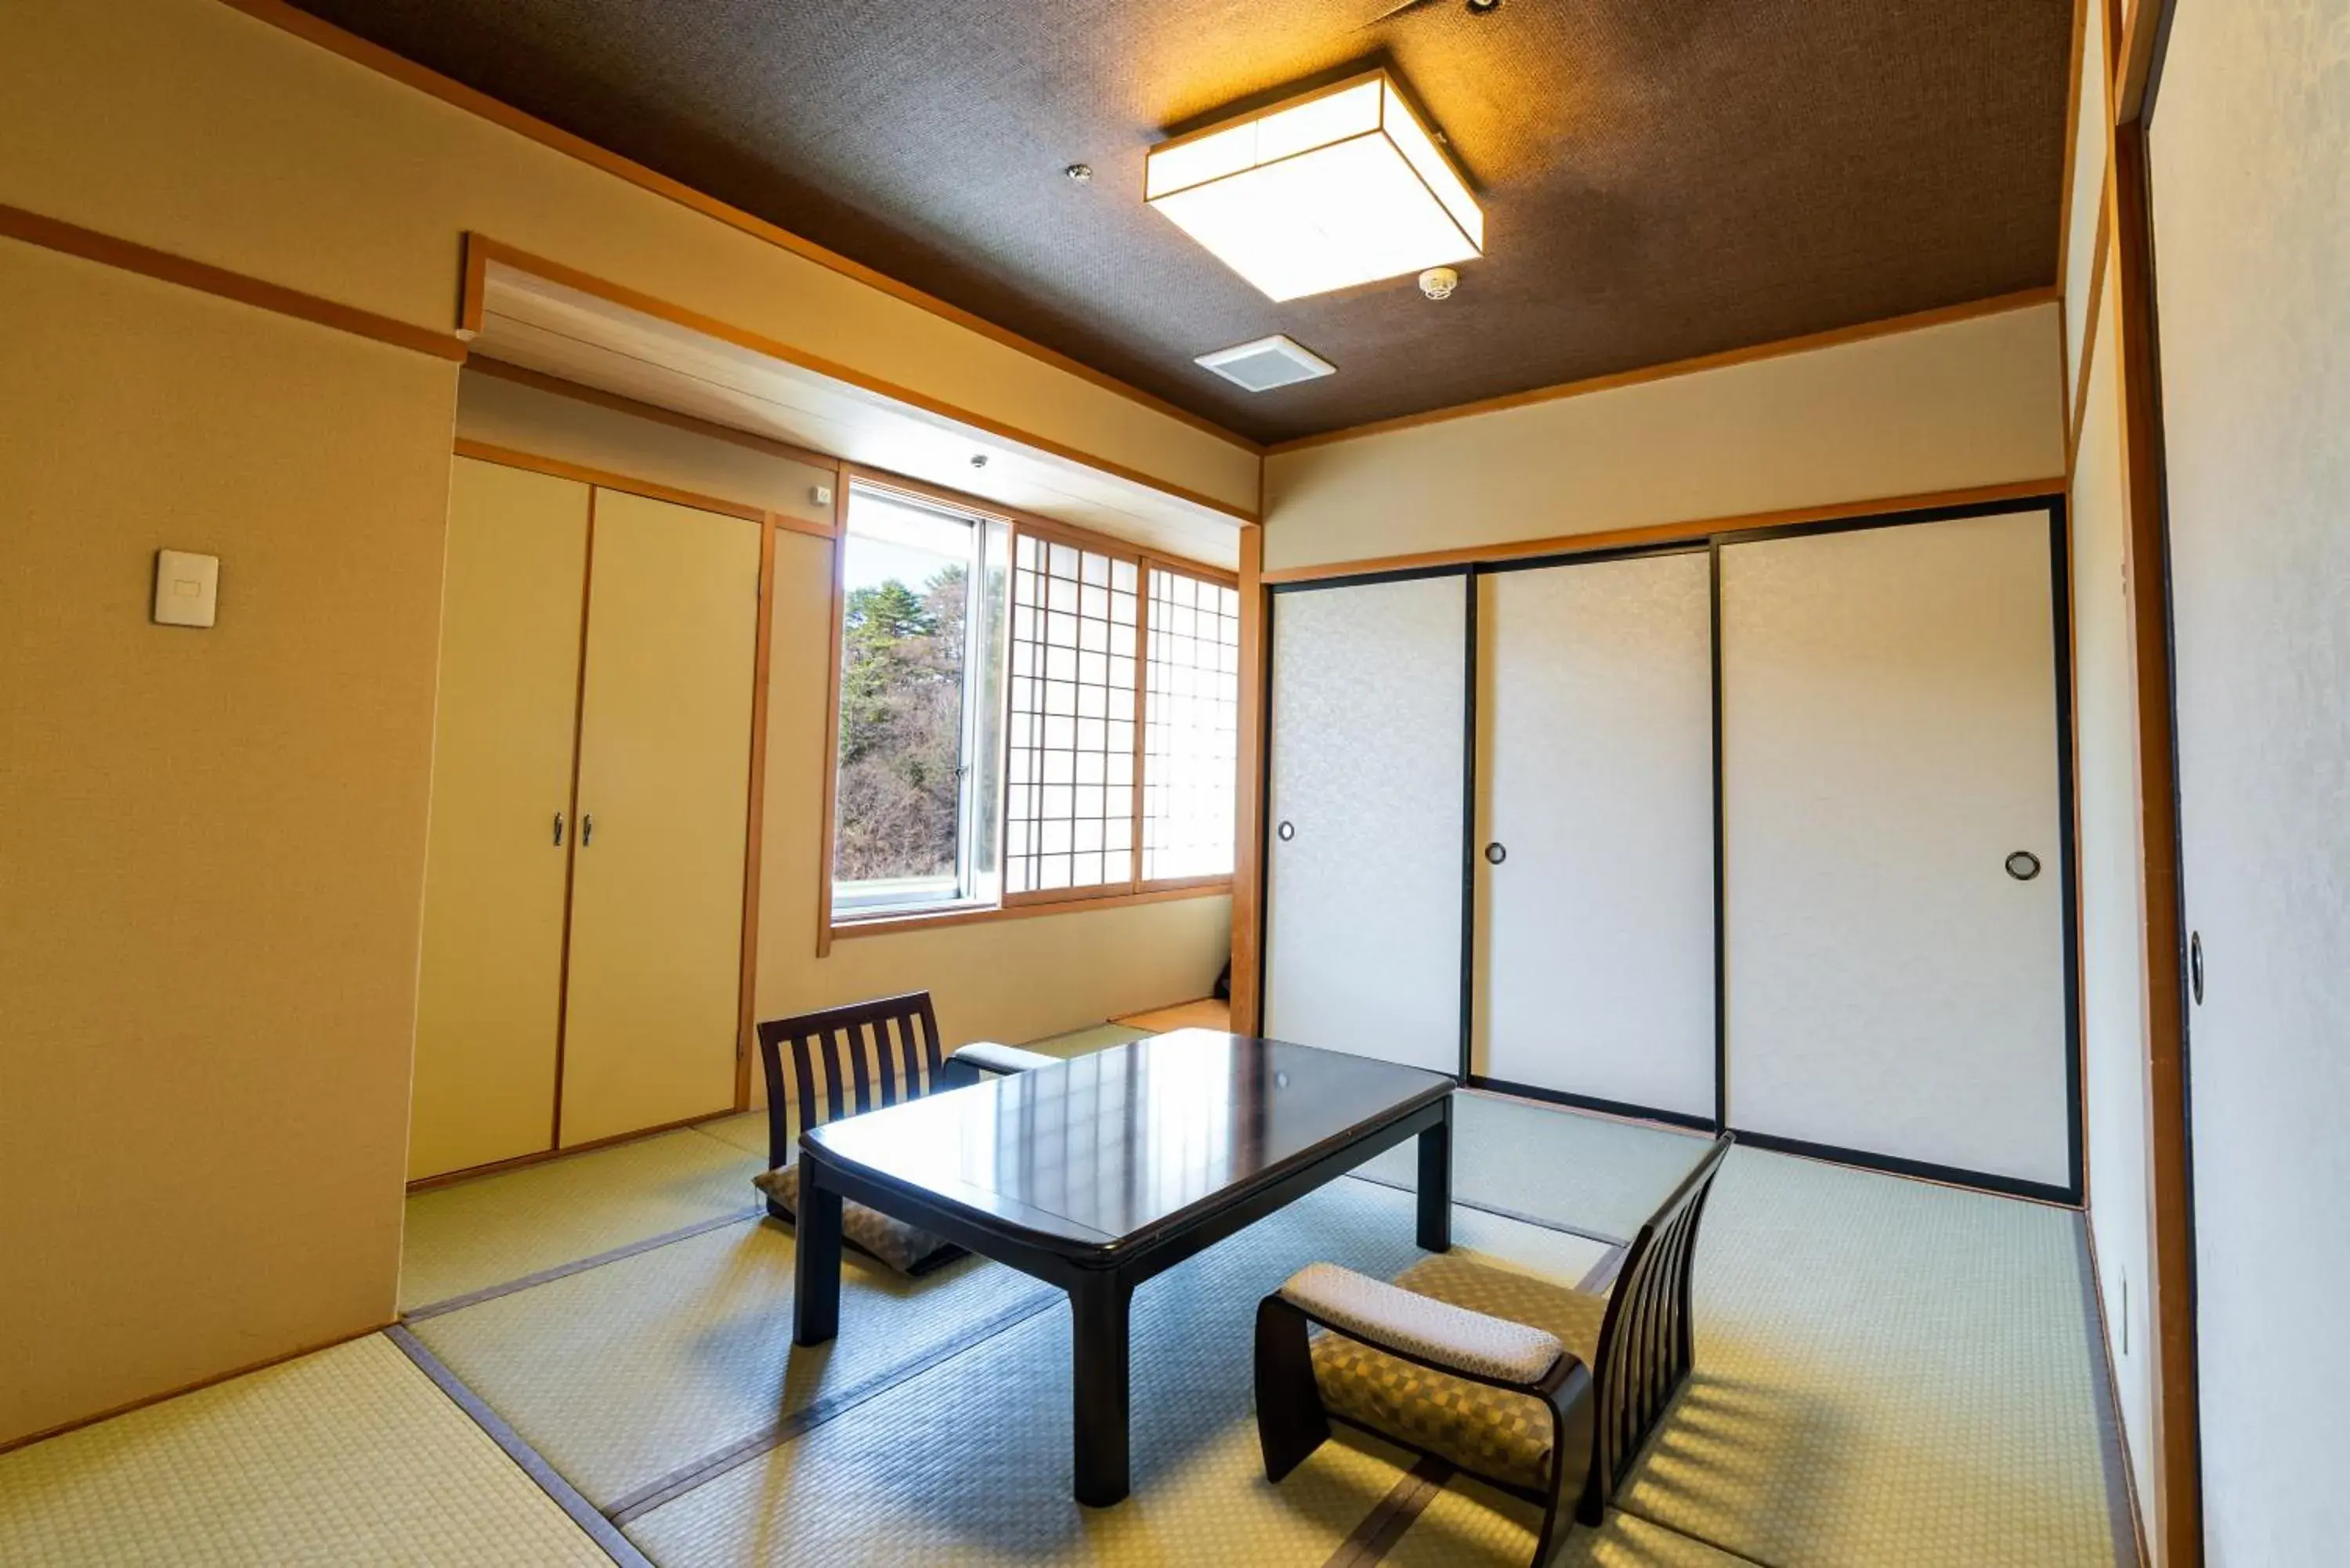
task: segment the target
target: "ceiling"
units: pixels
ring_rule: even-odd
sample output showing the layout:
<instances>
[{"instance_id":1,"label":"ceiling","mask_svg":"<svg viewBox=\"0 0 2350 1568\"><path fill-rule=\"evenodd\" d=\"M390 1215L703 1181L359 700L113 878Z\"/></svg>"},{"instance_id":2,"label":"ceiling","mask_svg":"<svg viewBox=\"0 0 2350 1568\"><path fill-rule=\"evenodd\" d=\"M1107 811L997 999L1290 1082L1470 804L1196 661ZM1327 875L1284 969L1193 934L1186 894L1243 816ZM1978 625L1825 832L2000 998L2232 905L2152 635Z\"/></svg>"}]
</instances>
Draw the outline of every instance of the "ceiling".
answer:
<instances>
[{"instance_id":1,"label":"ceiling","mask_svg":"<svg viewBox=\"0 0 2350 1568\"><path fill-rule=\"evenodd\" d=\"M1392 0L296 0L303 8L452 78L1253 438L1270 441L2054 283L2073 0L1512 0L1477 16L1461 0L1431 0L1382 22ZM1373 63L1390 67L1445 133L1487 213L1487 250L1447 302L1425 301L1409 277L1276 306L1140 202L1144 150L1240 105ZM1191 363L1197 354L1284 331L1339 367L1325 379L1250 395ZM1082 161L1096 174L1081 185L1062 171Z\"/></svg>"}]
</instances>

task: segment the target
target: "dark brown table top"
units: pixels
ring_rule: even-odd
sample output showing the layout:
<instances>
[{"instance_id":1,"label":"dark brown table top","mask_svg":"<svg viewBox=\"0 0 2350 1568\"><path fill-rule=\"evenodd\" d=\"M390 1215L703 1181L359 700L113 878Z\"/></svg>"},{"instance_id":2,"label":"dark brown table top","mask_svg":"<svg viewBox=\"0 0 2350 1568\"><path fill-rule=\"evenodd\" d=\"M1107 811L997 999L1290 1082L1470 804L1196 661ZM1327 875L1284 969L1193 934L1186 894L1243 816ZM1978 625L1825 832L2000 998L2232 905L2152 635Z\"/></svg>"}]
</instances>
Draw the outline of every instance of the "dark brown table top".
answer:
<instances>
[{"instance_id":1,"label":"dark brown table top","mask_svg":"<svg viewBox=\"0 0 2350 1568\"><path fill-rule=\"evenodd\" d=\"M803 1147L827 1163L846 1166L964 1210L973 1218L1075 1251L1117 1248L1264 1185L1360 1136L1445 1096L1454 1082L1441 1075L1334 1051L1201 1030L1183 1030L820 1126L803 1134Z\"/></svg>"}]
</instances>

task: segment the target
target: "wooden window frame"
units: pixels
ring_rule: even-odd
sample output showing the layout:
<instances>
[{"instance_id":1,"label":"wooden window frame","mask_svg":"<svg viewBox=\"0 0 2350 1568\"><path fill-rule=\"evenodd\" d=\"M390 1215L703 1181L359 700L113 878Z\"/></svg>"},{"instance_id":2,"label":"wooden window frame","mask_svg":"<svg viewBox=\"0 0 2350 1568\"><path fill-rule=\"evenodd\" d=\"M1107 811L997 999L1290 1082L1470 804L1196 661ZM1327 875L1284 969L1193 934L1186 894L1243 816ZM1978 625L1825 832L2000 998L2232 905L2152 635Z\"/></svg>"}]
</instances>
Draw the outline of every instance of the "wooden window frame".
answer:
<instances>
[{"instance_id":1,"label":"wooden window frame","mask_svg":"<svg viewBox=\"0 0 2350 1568\"><path fill-rule=\"evenodd\" d=\"M826 778L819 863L818 957L828 954L832 940L853 936L889 934L996 919L1110 908L1229 893L1235 884L1232 874L1146 880L1141 875L1146 732L1149 612L1148 574L1152 566L1238 590L1239 574L1219 566L1035 514L886 470L843 462L836 493L828 719L824 746ZM838 700L843 670L844 575L848 496L858 484L902 494L1006 525L1012 544L1007 573L1023 536L1066 545L1134 565L1137 574L1136 668L1133 748L1135 773L1130 874L1127 879L1081 888L1000 892L992 903L962 903L935 910L893 909L854 918L836 917L832 905L838 755ZM1011 686L1006 679L1002 700L1008 720ZM998 807L997 833L1008 826L1006 813ZM1013 582L1007 580L1007 608L1016 604Z\"/></svg>"}]
</instances>

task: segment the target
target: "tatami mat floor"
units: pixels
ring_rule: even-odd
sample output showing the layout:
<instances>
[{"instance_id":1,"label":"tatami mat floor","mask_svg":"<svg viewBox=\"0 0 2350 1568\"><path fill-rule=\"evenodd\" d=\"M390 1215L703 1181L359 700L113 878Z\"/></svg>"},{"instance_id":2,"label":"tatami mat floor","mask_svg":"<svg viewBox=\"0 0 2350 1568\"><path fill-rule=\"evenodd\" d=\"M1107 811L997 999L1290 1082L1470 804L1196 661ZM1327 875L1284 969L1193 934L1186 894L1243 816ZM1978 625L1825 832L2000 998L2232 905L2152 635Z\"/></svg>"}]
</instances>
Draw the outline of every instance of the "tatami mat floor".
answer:
<instances>
[{"instance_id":1,"label":"tatami mat floor","mask_svg":"<svg viewBox=\"0 0 2350 1568\"><path fill-rule=\"evenodd\" d=\"M792 1234L755 1215L748 1177L764 1163L764 1116L754 1113L413 1197L402 1293L416 1358L378 1335L0 1457L0 1563L637 1563L679 1565L815 1563L1470 1565L1525 1562L1534 1511L1367 1438L1331 1444L1277 1488L1263 1480L1251 1415L1249 1334L1253 1301L1317 1257L1390 1276L1413 1261L1409 1164L1386 1160L1318 1191L1142 1288L1135 1304L1134 1496L1098 1513L1070 1501L1067 1308L1056 1293L978 1260L915 1282L851 1263L838 1340L814 1353L789 1346ZM1725 1166L1699 1248L1697 1376L1602 1530L1576 1530L1557 1561L1566 1568L2116 1567L2134 1557L2086 1295L2077 1214L1742 1149ZM1455 1248L1490 1263L1602 1289L1626 1236L1703 1150L1698 1137L1471 1094L1457 1103ZM1038 1044L1069 1055L1141 1033L1109 1023ZM452 1397L463 1398L546 1483L538 1484Z\"/></svg>"}]
</instances>

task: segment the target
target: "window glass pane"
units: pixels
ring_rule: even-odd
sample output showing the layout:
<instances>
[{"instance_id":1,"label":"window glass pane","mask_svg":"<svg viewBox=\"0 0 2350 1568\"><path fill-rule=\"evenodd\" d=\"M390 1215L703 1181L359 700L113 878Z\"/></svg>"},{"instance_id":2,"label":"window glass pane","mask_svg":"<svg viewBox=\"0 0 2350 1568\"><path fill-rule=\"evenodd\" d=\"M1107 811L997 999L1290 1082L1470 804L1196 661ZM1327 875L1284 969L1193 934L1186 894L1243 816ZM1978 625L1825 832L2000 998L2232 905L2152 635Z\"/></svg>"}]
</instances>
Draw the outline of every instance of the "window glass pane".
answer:
<instances>
[{"instance_id":1,"label":"window glass pane","mask_svg":"<svg viewBox=\"0 0 2350 1568\"><path fill-rule=\"evenodd\" d=\"M1020 561L1038 560L1045 575L1017 582L1011 624L1014 669L1035 668L1045 680L1012 682L1011 716L1014 776L1043 780L1045 787L1010 798L1004 888L1008 893L1128 884L1132 878L1131 834L1137 576L1134 563L1063 543L1022 537L1017 547Z\"/></svg>"},{"instance_id":2,"label":"window glass pane","mask_svg":"<svg viewBox=\"0 0 2350 1568\"><path fill-rule=\"evenodd\" d=\"M1237 743L1238 596L1230 588L1153 566L1149 574L1148 649L1146 678L1143 875L1147 880L1229 875L1232 869Z\"/></svg>"},{"instance_id":3,"label":"window glass pane","mask_svg":"<svg viewBox=\"0 0 2350 1568\"><path fill-rule=\"evenodd\" d=\"M1003 792L994 728L1004 680L1002 655L1009 584L1001 526L880 490L852 487L842 559L844 611L834 854L835 909L845 914L989 897L994 878L995 802Z\"/></svg>"}]
</instances>

